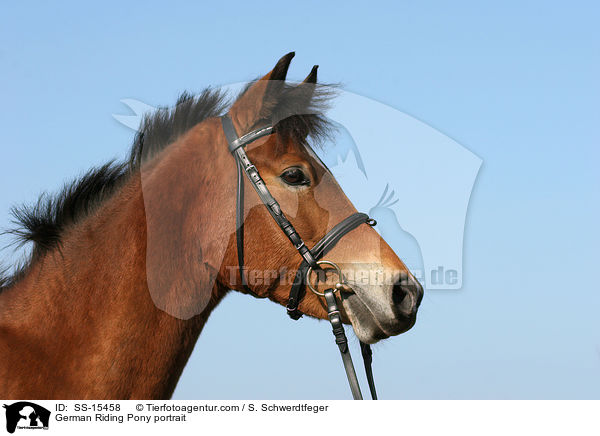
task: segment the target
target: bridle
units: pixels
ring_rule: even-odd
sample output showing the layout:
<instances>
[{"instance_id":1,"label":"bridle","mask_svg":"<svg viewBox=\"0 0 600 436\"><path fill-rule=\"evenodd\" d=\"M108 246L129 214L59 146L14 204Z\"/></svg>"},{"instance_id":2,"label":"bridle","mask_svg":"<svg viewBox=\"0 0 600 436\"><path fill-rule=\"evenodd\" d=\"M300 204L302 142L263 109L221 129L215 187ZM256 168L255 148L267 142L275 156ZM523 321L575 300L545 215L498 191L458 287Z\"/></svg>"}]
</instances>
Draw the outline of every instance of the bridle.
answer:
<instances>
[{"instance_id":1,"label":"bridle","mask_svg":"<svg viewBox=\"0 0 600 436\"><path fill-rule=\"evenodd\" d=\"M225 114L221 117L222 127L228 143L229 150L236 160L237 170L236 234L238 264L243 288L248 293L258 298L263 298L250 289L245 276L244 265L244 174L248 179L272 217L302 257L302 261L296 273L290 292L287 307L287 313L294 320L298 320L302 315L298 307L306 291L306 285L316 294L325 298L329 320L340 352L354 399L363 399L352 361L335 294L342 291L353 292L351 288L345 284L340 268L332 262L320 259L345 235L362 224L374 226L376 222L363 213L354 213L333 227L313 248L309 249L281 209L279 204L271 194L256 168L247 156L244 147L257 139L274 133L274 127L270 126L258 129L239 137L229 115ZM321 265L327 265L338 273L338 282L334 288L330 288L321 293L310 283L311 271L322 270ZM377 399L372 370L372 352L370 346L361 341L360 344L367 378L372 398Z\"/></svg>"}]
</instances>

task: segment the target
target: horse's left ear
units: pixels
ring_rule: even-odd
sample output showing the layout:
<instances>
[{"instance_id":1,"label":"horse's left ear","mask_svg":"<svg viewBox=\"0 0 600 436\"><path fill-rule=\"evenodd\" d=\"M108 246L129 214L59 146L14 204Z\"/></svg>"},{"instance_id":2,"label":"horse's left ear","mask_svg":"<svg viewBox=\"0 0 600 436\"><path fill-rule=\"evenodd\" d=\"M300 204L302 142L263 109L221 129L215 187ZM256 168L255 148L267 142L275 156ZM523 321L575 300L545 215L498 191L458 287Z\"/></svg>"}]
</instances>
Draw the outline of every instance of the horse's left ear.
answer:
<instances>
[{"instance_id":1,"label":"horse's left ear","mask_svg":"<svg viewBox=\"0 0 600 436\"><path fill-rule=\"evenodd\" d=\"M291 60L295 56L295 52L290 52L281 58L270 72L260 79L252 84L238 99L232 106L230 110L230 115L239 130L238 133L241 135L245 133L257 122L263 119L269 119L274 108L277 104L279 97L284 88L285 81Z\"/></svg>"},{"instance_id":2,"label":"horse's left ear","mask_svg":"<svg viewBox=\"0 0 600 436\"><path fill-rule=\"evenodd\" d=\"M285 92L285 96L284 101L271 113L271 124L275 125L286 118L298 115L306 115L312 113L311 103L317 86L317 75L318 65L315 65L304 81L293 87L288 88ZM306 136L304 133L302 136Z\"/></svg>"},{"instance_id":3,"label":"horse's left ear","mask_svg":"<svg viewBox=\"0 0 600 436\"><path fill-rule=\"evenodd\" d=\"M291 101L293 101L297 107L302 108L308 108L315 92L317 80L317 75L318 65L314 65L311 71L304 81L297 86L288 93Z\"/></svg>"}]
</instances>

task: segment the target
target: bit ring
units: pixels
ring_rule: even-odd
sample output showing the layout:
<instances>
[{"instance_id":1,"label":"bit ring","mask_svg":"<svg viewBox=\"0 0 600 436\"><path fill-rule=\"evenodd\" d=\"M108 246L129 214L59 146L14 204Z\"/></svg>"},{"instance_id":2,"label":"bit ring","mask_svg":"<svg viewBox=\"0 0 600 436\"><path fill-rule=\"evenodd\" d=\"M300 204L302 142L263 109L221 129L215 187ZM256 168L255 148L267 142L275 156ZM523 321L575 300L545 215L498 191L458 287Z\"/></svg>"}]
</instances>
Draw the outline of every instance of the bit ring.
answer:
<instances>
[{"instance_id":1,"label":"bit ring","mask_svg":"<svg viewBox=\"0 0 600 436\"><path fill-rule=\"evenodd\" d=\"M338 275L338 283L333 287L333 292L339 291L339 285L341 286L343 283L343 276L341 270L338 265L330 261L324 260L316 261L317 265L328 265L336 271ZM325 297L325 294L318 291L313 285L310 280L310 276L313 271L313 267L309 267L306 273L306 282L310 290L315 294L321 296Z\"/></svg>"}]
</instances>

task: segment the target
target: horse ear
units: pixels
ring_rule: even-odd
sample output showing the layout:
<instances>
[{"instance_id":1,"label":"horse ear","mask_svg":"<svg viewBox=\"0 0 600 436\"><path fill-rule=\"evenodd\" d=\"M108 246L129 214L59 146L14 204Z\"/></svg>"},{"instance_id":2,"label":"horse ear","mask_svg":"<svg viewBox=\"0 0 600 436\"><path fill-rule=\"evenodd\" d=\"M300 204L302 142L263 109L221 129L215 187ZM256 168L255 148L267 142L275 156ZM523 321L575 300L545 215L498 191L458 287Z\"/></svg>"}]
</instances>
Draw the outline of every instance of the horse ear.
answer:
<instances>
[{"instance_id":1,"label":"horse ear","mask_svg":"<svg viewBox=\"0 0 600 436\"><path fill-rule=\"evenodd\" d=\"M310 112L309 108L316 88L318 65L314 65L309 74L305 79L305 80L292 89L287 92L286 98L290 103L291 107L284 108L281 114L277 114L278 117L283 118L295 115L303 115L306 111ZM281 121L278 118L274 123Z\"/></svg>"},{"instance_id":2,"label":"horse ear","mask_svg":"<svg viewBox=\"0 0 600 436\"><path fill-rule=\"evenodd\" d=\"M295 56L295 52L290 52L281 58L270 72L263 77L252 84L238 99L232 106L230 111L230 115L237 124L240 129L239 134L243 134L247 130L251 128L256 122L262 119L269 118L273 109L277 105L278 98L284 88L285 81L291 60Z\"/></svg>"}]
</instances>

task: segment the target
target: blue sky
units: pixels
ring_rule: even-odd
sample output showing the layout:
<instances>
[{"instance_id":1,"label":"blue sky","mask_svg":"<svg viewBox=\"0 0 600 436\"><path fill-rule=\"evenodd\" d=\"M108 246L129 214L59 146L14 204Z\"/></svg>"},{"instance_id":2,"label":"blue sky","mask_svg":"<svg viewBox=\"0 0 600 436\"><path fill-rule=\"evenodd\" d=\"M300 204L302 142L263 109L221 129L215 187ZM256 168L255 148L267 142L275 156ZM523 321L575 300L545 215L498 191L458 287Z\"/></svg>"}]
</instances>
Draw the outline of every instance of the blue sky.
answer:
<instances>
[{"instance_id":1,"label":"blue sky","mask_svg":"<svg viewBox=\"0 0 600 436\"><path fill-rule=\"evenodd\" d=\"M323 82L341 82L345 89L400 110L452 138L484 160L470 200L464 237L463 284L461 291L431 291L425 296L419 321L412 331L376 346L374 364L381 398L597 398L600 391L600 300L597 276L600 209L598 199L600 63L597 3L577 1L567 3L532 1L490 4L479 2L304 2L294 5L258 1L199 4L152 2L125 5L120 2L41 4L12 3L1 7L0 20L0 95L4 101L0 123L3 170L0 174L0 228L9 226L9 206L35 200L41 191L56 191L65 181L108 159L124 157L134 134L110 116L125 111L119 100L132 97L152 105L171 105L181 91L245 81L269 70L280 55L296 50L289 77L301 80L315 63ZM174 398L350 398L328 324L312 320L290 321L281 307L241 295L229 295L210 318ZM10 264L15 255L3 250L0 258ZM295 368L296 377L290 380L289 369Z\"/></svg>"}]
</instances>

